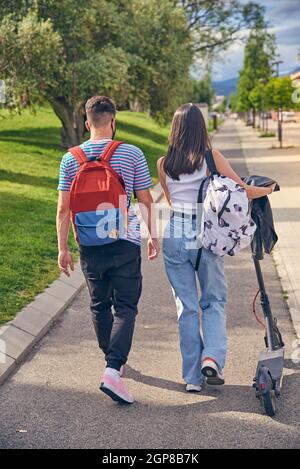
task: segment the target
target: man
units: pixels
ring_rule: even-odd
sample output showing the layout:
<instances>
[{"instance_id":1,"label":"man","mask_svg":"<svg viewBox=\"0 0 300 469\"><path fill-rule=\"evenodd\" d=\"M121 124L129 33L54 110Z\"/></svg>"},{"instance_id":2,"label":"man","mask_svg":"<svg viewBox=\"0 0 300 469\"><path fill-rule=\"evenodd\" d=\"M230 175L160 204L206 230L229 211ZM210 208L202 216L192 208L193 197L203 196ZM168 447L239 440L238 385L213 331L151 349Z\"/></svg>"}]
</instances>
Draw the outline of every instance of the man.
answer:
<instances>
[{"instance_id":1,"label":"man","mask_svg":"<svg viewBox=\"0 0 300 469\"><path fill-rule=\"evenodd\" d=\"M115 242L100 246L86 246L79 244L81 267L85 276L91 299L90 304L94 326L100 347L104 353L107 365L101 381L100 389L114 400L124 403L133 403L134 399L127 390L121 376L131 347L138 302L141 294L142 283L141 270L140 225L131 202L133 191L141 207L141 211L149 229L148 260L156 258L159 252L159 245L155 230L154 214L152 210L153 201L149 189L152 184L146 160L141 150L133 145L123 143L117 147L110 160L111 167L123 179L128 200L128 224L126 232ZM86 104L86 127L91 137L80 146L86 157L92 160L100 156L106 147L114 138L116 130L116 107L112 100L103 96L94 96ZM62 158L60 169L58 207L57 211L58 263L60 270L69 276L69 269L73 270L73 259L67 245L70 221L70 191L71 185L79 168L79 163L69 151ZM115 311L113 316L112 305Z\"/></svg>"}]
</instances>

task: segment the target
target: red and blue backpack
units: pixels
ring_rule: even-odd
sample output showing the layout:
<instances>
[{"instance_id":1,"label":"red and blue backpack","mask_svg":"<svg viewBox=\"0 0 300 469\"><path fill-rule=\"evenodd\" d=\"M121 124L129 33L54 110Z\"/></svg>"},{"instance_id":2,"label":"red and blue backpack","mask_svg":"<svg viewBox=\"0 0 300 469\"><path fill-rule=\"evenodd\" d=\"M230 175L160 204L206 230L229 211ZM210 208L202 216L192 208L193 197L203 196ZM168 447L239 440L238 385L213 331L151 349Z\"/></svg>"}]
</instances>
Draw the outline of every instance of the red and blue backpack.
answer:
<instances>
[{"instance_id":1,"label":"red and blue backpack","mask_svg":"<svg viewBox=\"0 0 300 469\"><path fill-rule=\"evenodd\" d=\"M80 166L71 185L70 194L70 207L72 224L76 240L80 245L89 246L105 245L116 241L126 234L128 201L123 179L114 171L109 162L115 151L122 142L118 141L111 141L100 156L94 159L88 158L80 146L74 147L69 150Z\"/></svg>"}]
</instances>

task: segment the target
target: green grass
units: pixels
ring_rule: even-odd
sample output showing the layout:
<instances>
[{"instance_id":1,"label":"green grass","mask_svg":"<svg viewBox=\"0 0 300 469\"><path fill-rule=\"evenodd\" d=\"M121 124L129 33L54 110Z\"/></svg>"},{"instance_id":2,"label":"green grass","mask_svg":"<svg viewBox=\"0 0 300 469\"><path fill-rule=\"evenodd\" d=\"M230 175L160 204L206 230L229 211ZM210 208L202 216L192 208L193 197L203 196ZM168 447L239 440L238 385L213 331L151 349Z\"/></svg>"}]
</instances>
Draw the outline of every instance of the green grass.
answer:
<instances>
[{"instance_id":1,"label":"green grass","mask_svg":"<svg viewBox=\"0 0 300 469\"><path fill-rule=\"evenodd\" d=\"M284 300L288 300L289 299L289 295L288 291L284 290L282 292L282 297Z\"/></svg>"},{"instance_id":2,"label":"green grass","mask_svg":"<svg viewBox=\"0 0 300 469\"><path fill-rule=\"evenodd\" d=\"M276 135L276 133L274 132L265 132L263 133L262 133L258 136L261 138L268 138L275 137Z\"/></svg>"},{"instance_id":3,"label":"green grass","mask_svg":"<svg viewBox=\"0 0 300 469\"><path fill-rule=\"evenodd\" d=\"M56 264L57 251L56 244L55 218L57 195L56 190L60 159L64 151L60 145L60 123L50 108L40 108L35 115L26 111L23 115L0 119L0 221L1 225L0 236L0 325L12 319L16 313L58 276L58 270ZM118 127L117 138L121 139L141 147L146 155L154 182L157 180L155 163L157 158L165 154L168 131L168 127L161 128L144 114L121 112L118 115ZM72 250L76 253L75 244L70 236Z\"/></svg>"}]
</instances>

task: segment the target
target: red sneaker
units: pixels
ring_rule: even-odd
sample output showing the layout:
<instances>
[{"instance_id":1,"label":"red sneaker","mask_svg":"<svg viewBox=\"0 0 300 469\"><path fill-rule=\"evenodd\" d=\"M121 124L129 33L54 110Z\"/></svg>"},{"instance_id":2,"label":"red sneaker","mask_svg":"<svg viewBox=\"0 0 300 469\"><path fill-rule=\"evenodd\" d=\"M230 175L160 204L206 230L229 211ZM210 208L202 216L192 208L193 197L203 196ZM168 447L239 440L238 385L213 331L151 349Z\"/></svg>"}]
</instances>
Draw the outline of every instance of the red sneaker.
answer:
<instances>
[{"instance_id":1,"label":"red sneaker","mask_svg":"<svg viewBox=\"0 0 300 469\"><path fill-rule=\"evenodd\" d=\"M209 358L205 358L202 363L202 366L201 370L202 374L206 377L206 381L208 385L224 385L225 381L223 372L219 368L217 364L213 359Z\"/></svg>"}]
</instances>

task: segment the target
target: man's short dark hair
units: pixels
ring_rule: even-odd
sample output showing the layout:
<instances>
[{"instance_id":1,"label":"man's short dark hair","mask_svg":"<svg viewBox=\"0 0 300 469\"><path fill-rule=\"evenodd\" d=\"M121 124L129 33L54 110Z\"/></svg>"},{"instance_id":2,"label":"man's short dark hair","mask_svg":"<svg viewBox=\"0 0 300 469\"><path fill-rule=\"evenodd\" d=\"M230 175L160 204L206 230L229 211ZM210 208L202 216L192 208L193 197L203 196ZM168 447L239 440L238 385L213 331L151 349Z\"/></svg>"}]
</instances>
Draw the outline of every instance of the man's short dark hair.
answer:
<instances>
[{"instance_id":1,"label":"man's short dark hair","mask_svg":"<svg viewBox=\"0 0 300 469\"><path fill-rule=\"evenodd\" d=\"M88 118L95 127L106 126L112 118L114 118L116 114L116 106L114 102L109 98L105 96L94 96L88 100L85 106L86 113Z\"/></svg>"}]
</instances>

